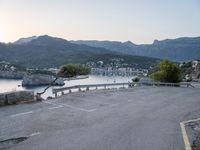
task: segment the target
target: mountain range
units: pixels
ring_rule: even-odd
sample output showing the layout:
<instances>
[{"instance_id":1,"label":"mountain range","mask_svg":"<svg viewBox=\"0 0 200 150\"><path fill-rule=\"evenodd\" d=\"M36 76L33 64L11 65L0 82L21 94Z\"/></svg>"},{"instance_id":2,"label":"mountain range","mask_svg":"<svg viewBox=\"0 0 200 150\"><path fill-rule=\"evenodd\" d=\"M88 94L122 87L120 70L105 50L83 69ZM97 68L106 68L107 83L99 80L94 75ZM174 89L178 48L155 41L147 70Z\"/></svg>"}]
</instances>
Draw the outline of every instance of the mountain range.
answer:
<instances>
[{"instance_id":1,"label":"mountain range","mask_svg":"<svg viewBox=\"0 0 200 150\"><path fill-rule=\"evenodd\" d=\"M196 59L200 59L200 37L196 37L192 38L186 37L174 39L168 39L160 41L156 40L151 44L143 44L139 45L135 44L130 41L125 42L111 41L82 40L76 41L68 41L61 38L53 37L46 35L41 36L35 36L26 38L22 38L12 43L0 43L0 61L4 61L19 65L26 67L58 67L64 64L69 63L78 63L85 64L89 62L93 62L104 61L105 64L110 64L115 63L118 61L123 64L140 68L147 68L157 63L162 59L168 59L174 61L188 61Z\"/></svg>"},{"instance_id":2,"label":"mountain range","mask_svg":"<svg viewBox=\"0 0 200 150\"><path fill-rule=\"evenodd\" d=\"M154 58L139 56L128 55L128 54L122 52L118 52L100 47L94 47L82 44L77 44L60 38L48 36L47 34L42 36L35 36L27 38L22 38L13 43L0 43L0 61L5 61L14 64L26 67L38 68L51 67L58 67L64 64L71 63L78 63L85 64L89 62L94 62L103 61L105 65L115 63L120 61L120 63L129 66L134 66L140 68L148 68L148 67L156 64L160 60Z\"/></svg>"},{"instance_id":3,"label":"mountain range","mask_svg":"<svg viewBox=\"0 0 200 150\"><path fill-rule=\"evenodd\" d=\"M92 46L93 47L99 47L107 49L113 51L131 55L141 56L154 57L154 58L167 59L174 61L180 62L185 61L190 61L196 59L200 59L200 37L181 37L183 38L172 39L168 39L160 41L156 40L151 44L144 44L138 45L133 43L129 41L125 42L109 41L101 41L89 40L83 41L85 40L73 41L69 41L76 44Z\"/></svg>"}]
</instances>

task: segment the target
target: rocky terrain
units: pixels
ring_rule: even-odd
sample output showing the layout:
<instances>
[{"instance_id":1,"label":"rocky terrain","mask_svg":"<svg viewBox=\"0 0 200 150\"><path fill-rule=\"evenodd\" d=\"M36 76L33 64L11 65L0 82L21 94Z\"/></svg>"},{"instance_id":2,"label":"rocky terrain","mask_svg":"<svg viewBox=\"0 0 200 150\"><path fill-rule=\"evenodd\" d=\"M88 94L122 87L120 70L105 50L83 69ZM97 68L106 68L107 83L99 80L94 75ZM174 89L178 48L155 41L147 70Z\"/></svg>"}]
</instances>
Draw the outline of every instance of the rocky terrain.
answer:
<instances>
[{"instance_id":1,"label":"rocky terrain","mask_svg":"<svg viewBox=\"0 0 200 150\"><path fill-rule=\"evenodd\" d=\"M193 144L193 150L200 150L200 132L198 132L196 138L196 139Z\"/></svg>"},{"instance_id":2,"label":"rocky terrain","mask_svg":"<svg viewBox=\"0 0 200 150\"><path fill-rule=\"evenodd\" d=\"M190 145L192 148L192 150L200 150L200 122L198 118L197 120L193 120L189 122L185 123L185 127L186 127L187 134L190 144Z\"/></svg>"}]
</instances>

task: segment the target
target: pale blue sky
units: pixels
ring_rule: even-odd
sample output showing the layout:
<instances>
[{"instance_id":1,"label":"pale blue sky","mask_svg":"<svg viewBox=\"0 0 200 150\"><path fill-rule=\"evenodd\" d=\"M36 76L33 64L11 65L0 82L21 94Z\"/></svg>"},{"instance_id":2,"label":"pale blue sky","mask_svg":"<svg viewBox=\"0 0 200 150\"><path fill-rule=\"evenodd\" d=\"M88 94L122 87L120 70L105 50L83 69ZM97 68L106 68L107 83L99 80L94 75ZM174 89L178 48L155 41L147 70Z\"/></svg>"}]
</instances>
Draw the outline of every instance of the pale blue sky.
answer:
<instances>
[{"instance_id":1,"label":"pale blue sky","mask_svg":"<svg viewBox=\"0 0 200 150\"><path fill-rule=\"evenodd\" d=\"M68 40L88 40L92 39L101 40L112 40L125 41L129 40L135 43L152 43L154 39L160 39L173 38L185 36L193 37L194 36L200 36L200 0L0 0L0 42L11 42L17 40L18 38L46 34L64 38Z\"/></svg>"}]
</instances>

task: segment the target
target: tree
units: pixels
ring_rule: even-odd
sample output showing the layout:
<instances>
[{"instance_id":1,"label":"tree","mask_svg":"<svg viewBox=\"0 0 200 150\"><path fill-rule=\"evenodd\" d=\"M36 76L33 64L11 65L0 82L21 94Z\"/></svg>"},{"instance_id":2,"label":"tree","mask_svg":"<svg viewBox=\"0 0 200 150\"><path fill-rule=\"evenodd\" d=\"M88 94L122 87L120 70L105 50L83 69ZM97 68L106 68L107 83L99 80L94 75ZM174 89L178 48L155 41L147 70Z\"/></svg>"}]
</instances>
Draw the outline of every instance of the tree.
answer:
<instances>
[{"instance_id":1,"label":"tree","mask_svg":"<svg viewBox=\"0 0 200 150\"><path fill-rule=\"evenodd\" d=\"M73 77L79 75L85 75L89 74L91 70L89 69L91 68L82 65L76 64L69 64L62 66L58 74L58 76L63 77Z\"/></svg>"},{"instance_id":2,"label":"tree","mask_svg":"<svg viewBox=\"0 0 200 150\"><path fill-rule=\"evenodd\" d=\"M158 66L157 71L156 71L150 75L151 78L156 81L163 82L170 82L175 83L180 82L181 76L181 68L180 70L179 66L172 62L168 60L165 60L161 62Z\"/></svg>"},{"instance_id":3,"label":"tree","mask_svg":"<svg viewBox=\"0 0 200 150\"><path fill-rule=\"evenodd\" d=\"M38 92L37 95L38 97L36 98L41 99L41 95L45 93L47 90L48 89L57 81L59 77L73 77L79 75L86 75L90 73L91 69L85 66L77 64L69 64L62 66L58 74L57 76L56 74L56 77L49 86L45 88L43 92Z\"/></svg>"}]
</instances>

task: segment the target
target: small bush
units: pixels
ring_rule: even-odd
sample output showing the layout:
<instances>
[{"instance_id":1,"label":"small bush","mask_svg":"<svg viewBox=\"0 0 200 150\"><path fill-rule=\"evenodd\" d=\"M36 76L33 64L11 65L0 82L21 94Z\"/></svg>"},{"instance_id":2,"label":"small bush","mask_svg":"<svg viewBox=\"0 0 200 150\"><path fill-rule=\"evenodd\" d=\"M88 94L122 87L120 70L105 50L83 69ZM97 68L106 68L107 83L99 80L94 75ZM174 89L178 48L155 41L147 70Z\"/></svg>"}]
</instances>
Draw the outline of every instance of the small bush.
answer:
<instances>
[{"instance_id":1,"label":"small bush","mask_svg":"<svg viewBox=\"0 0 200 150\"><path fill-rule=\"evenodd\" d=\"M158 67L157 71L151 74L150 76L153 80L161 82L170 82L175 83L180 82L181 76L181 70L176 64L169 61L169 60L165 60L161 62Z\"/></svg>"},{"instance_id":2,"label":"small bush","mask_svg":"<svg viewBox=\"0 0 200 150\"><path fill-rule=\"evenodd\" d=\"M76 64L69 64L62 66L58 74L60 77L73 77L79 75L88 75L90 73L91 69L88 67L82 65Z\"/></svg>"},{"instance_id":3,"label":"small bush","mask_svg":"<svg viewBox=\"0 0 200 150\"><path fill-rule=\"evenodd\" d=\"M51 75L55 76L56 74L50 71L46 70L40 70L34 69L36 70L29 70L28 73L33 74L38 74Z\"/></svg>"}]
</instances>

